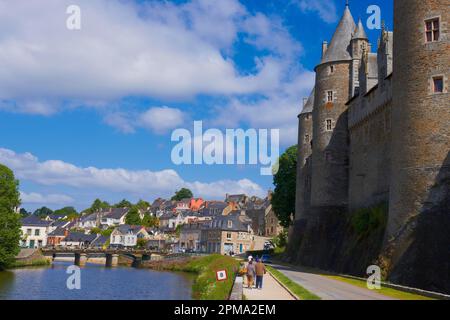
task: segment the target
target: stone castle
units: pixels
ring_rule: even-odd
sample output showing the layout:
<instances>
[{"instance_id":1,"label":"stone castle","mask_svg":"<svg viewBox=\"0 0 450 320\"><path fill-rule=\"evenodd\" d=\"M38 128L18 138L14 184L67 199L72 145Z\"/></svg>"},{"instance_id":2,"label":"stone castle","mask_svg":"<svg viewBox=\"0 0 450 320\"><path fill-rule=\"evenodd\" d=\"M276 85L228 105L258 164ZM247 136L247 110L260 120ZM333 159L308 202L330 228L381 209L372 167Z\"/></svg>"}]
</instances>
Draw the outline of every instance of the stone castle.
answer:
<instances>
[{"instance_id":1,"label":"stone castle","mask_svg":"<svg viewBox=\"0 0 450 320\"><path fill-rule=\"evenodd\" d=\"M373 52L362 22L355 24L348 3L330 43L324 42L322 48L322 59L315 69L316 74L315 87L299 116L297 185L295 223L290 232L289 255L297 263L335 271L364 275L369 264L381 265L386 279L394 282L442 292L450 292L450 110L449 84L450 64L450 0L394 0L394 33L383 27L376 52ZM368 227L364 234L356 234L352 222L355 212L364 212L376 215L373 229Z\"/></svg>"}]
</instances>

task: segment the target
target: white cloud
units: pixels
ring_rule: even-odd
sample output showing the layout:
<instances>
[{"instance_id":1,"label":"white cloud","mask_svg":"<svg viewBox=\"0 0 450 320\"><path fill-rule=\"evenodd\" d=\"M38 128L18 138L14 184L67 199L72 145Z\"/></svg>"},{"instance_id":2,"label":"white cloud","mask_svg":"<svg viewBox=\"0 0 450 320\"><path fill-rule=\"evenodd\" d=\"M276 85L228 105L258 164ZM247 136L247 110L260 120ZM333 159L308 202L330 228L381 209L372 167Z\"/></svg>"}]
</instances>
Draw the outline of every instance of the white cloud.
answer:
<instances>
[{"instance_id":1,"label":"white cloud","mask_svg":"<svg viewBox=\"0 0 450 320\"><path fill-rule=\"evenodd\" d=\"M317 12L322 20L328 23L332 23L337 21L338 17L336 7L334 1L326 0L300 0L298 4L300 8L303 12Z\"/></svg>"},{"instance_id":2,"label":"white cloud","mask_svg":"<svg viewBox=\"0 0 450 320\"><path fill-rule=\"evenodd\" d=\"M66 195L60 194L55 194L41 195L43 194L33 192L29 193L23 192L21 190L20 194L21 200L23 204L36 204L59 205L64 205L75 202L74 201L74 199Z\"/></svg>"},{"instance_id":3,"label":"white cloud","mask_svg":"<svg viewBox=\"0 0 450 320\"><path fill-rule=\"evenodd\" d=\"M244 124L253 128L263 128L280 129L280 142L285 146L297 143L297 134L298 122L297 115L301 112L303 98L308 97L314 84L315 74L308 71L303 71L295 74L294 78L284 84L279 90L256 101L248 101L236 99L231 100L225 107L217 107L217 116L212 122L213 125L229 127L236 127Z\"/></svg>"},{"instance_id":4,"label":"white cloud","mask_svg":"<svg viewBox=\"0 0 450 320\"><path fill-rule=\"evenodd\" d=\"M83 101L98 100L108 101L134 95L161 98L178 99L199 94L246 94L265 91L281 80L265 69L274 67L261 58L259 68L252 74L240 75L231 59L223 55L222 49L230 49L247 18L250 25L260 27L252 32L255 44L269 46L269 39L279 39L272 45L272 49L284 50L285 45L290 50L292 45L287 34L279 29L272 33L267 23L251 23L251 20L266 21L262 14L254 17L236 0L220 0L216 1L196 0L177 5L164 2L154 1L144 4L115 0L77 0L82 12L82 30L72 32L66 28L66 9L73 1L66 0L22 1L15 2L0 0L0 98L7 101L17 101L14 110L27 113L50 114L56 111L54 103L71 100Z\"/></svg>"},{"instance_id":5,"label":"white cloud","mask_svg":"<svg viewBox=\"0 0 450 320\"><path fill-rule=\"evenodd\" d=\"M155 107L151 108L144 113L140 115L139 120L140 124L145 128L147 128L157 133L164 133L171 129L177 128L179 126L183 124L185 117L184 113L180 110L175 108L171 108L164 106L166 107Z\"/></svg>"},{"instance_id":6,"label":"white cloud","mask_svg":"<svg viewBox=\"0 0 450 320\"><path fill-rule=\"evenodd\" d=\"M82 190L88 189L97 192L105 191L120 192L126 196L130 195L147 196L158 196L162 194L170 194L183 187L188 187L198 196L222 199L226 193L245 193L249 195L265 196L265 192L259 185L247 179L235 180L221 180L212 182L186 181L181 178L176 171L171 169L159 171L142 170L137 171L122 169L103 169L92 167L83 168L58 160L39 161L37 157L29 153L18 154L11 150L0 148L0 163L9 167L16 173L16 178L47 186L62 186L71 187ZM39 196L25 195L39 201Z\"/></svg>"}]
</instances>

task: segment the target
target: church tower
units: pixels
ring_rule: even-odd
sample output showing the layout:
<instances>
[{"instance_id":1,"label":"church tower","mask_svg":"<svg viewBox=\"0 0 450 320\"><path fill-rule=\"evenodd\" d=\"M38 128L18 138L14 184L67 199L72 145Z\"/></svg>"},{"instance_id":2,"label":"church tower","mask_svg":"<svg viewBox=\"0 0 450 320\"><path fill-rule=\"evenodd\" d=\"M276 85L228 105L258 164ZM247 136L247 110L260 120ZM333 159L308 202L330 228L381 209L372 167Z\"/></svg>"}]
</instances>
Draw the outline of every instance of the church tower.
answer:
<instances>
[{"instance_id":1,"label":"church tower","mask_svg":"<svg viewBox=\"0 0 450 320\"><path fill-rule=\"evenodd\" d=\"M313 116L313 138L311 206L316 208L333 207L345 208L348 203L348 143L347 110L346 102L350 99L352 89L350 83L350 72L352 64L351 47L352 36L357 28L347 3L343 15L329 45L323 47L323 56L320 64L315 68L316 74L315 94Z\"/></svg>"},{"instance_id":2,"label":"church tower","mask_svg":"<svg viewBox=\"0 0 450 320\"><path fill-rule=\"evenodd\" d=\"M415 232L415 242L420 244L418 229L427 226L430 232L422 240L429 239L431 245L421 249L429 252L439 247L439 239L448 238L448 229L439 231L449 221L450 141L450 103L449 86L450 64L450 19L449 0L394 0L394 56L393 61L392 164L389 217L386 240L397 242L392 258L394 264L405 256L414 244L410 239L410 232ZM449 253L444 251L436 254L435 258ZM443 209L432 211L438 206L444 203ZM422 251L422 262L426 260ZM423 272L431 273L431 268Z\"/></svg>"}]
</instances>

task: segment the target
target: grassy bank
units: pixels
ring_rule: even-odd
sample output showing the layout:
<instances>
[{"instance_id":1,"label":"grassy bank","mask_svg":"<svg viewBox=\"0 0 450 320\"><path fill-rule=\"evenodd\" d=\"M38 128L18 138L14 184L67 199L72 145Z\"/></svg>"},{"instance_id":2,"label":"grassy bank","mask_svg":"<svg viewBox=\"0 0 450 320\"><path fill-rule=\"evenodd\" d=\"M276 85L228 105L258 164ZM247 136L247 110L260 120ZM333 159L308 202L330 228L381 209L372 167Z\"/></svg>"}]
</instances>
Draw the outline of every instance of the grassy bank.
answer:
<instances>
[{"instance_id":1,"label":"grassy bank","mask_svg":"<svg viewBox=\"0 0 450 320\"><path fill-rule=\"evenodd\" d=\"M283 274L277 270L270 266L266 266L267 270L279 281L284 284L287 288L301 300L321 300L321 298L307 290L298 284L293 281Z\"/></svg>"},{"instance_id":2,"label":"grassy bank","mask_svg":"<svg viewBox=\"0 0 450 320\"><path fill-rule=\"evenodd\" d=\"M380 294L394 298L402 300L434 300L431 298L415 294L386 287L382 286L381 289L375 291ZM341 281L363 288L367 289L367 285L366 281L350 278L343 277L341 276L327 275L325 276L336 280Z\"/></svg>"},{"instance_id":3,"label":"grassy bank","mask_svg":"<svg viewBox=\"0 0 450 320\"><path fill-rule=\"evenodd\" d=\"M233 286L235 274L239 268L239 262L230 256L213 255L209 255L204 257L187 259L176 261L152 263L146 264L147 267L160 270L179 271L195 273L196 277L193 284L193 298L199 300L227 300ZM216 271L226 270L229 278L225 281L218 282L216 279Z\"/></svg>"},{"instance_id":4,"label":"grassy bank","mask_svg":"<svg viewBox=\"0 0 450 320\"><path fill-rule=\"evenodd\" d=\"M47 266L51 264L49 260L44 258L40 259L37 259L25 261L18 260L13 263L10 267L11 268L33 267L42 266Z\"/></svg>"}]
</instances>

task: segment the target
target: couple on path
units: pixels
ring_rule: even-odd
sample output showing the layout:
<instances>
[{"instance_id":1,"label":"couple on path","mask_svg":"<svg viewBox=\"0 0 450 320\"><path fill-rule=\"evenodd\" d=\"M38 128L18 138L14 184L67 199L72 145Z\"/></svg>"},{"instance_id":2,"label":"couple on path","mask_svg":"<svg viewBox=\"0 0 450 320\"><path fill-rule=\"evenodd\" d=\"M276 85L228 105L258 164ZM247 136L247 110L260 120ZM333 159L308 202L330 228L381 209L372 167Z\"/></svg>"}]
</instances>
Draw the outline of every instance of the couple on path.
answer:
<instances>
[{"instance_id":1,"label":"couple on path","mask_svg":"<svg viewBox=\"0 0 450 320\"><path fill-rule=\"evenodd\" d=\"M262 289L263 281L264 274L266 273L266 269L265 266L261 260L257 258L255 263L252 256L248 257L247 271L246 276L247 274L247 280L248 288L252 290L253 282L256 275L256 289Z\"/></svg>"}]
</instances>

